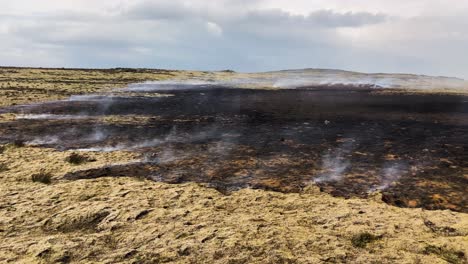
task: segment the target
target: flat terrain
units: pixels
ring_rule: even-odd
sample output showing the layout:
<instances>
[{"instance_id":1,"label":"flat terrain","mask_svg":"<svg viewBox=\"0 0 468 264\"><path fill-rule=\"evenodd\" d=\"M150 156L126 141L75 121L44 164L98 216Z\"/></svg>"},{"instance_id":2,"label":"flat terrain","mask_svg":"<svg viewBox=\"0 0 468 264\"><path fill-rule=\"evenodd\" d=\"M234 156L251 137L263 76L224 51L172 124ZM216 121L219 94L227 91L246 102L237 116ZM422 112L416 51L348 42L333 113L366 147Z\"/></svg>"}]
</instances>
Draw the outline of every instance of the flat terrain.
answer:
<instances>
[{"instance_id":1,"label":"flat terrain","mask_svg":"<svg viewBox=\"0 0 468 264\"><path fill-rule=\"evenodd\" d=\"M85 69L74 69L70 70L58 69L47 69L31 68L29 69L0 67L0 106L31 103L62 99L66 98L72 95L86 94L125 86L131 83L135 83L150 80L164 80L180 76L191 77L204 74L199 72L188 72L160 70L138 69L97 69L93 70Z\"/></svg>"},{"instance_id":2,"label":"flat terrain","mask_svg":"<svg viewBox=\"0 0 468 264\"><path fill-rule=\"evenodd\" d=\"M0 99L4 108L0 117L0 137L3 141L0 158L0 262L113 262L247 263L466 263L468 243L468 217L466 213L466 133L465 98L460 95L431 95L422 100L420 96L377 94L361 88L343 96L342 91L308 89L291 92L283 91L224 89L139 92L111 90L139 81L154 80L225 77L228 73L177 72L152 70L79 70L2 68L0 72ZM374 164L399 174L399 178L379 179ZM69 98L73 95L87 95L69 100L26 107L13 105ZM182 140L197 134L197 140L188 142ZM349 162L357 166L340 171ZM427 210L419 208L401 208L396 206L451 210ZM111 97L112 105L101 104ZM344 180L327 180L342 175ZM349 104L359 98L359 106ZM333 167L323 170L323 162ZM155 138L167 140L156 144ZM411 142L419 137L422 142Z\"/></svg>"}]
</instances>

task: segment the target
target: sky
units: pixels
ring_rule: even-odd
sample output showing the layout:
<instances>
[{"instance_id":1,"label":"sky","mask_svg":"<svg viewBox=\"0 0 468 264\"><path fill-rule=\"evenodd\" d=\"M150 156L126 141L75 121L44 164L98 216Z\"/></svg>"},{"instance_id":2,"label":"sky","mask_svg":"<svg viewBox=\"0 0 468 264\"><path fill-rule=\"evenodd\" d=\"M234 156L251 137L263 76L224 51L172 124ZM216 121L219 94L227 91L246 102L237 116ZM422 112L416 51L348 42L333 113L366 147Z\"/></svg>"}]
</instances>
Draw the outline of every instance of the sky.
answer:
<instances>
[{"instance_id":1,"label":"sky","mask_svg":"<svg viewBox=\"0 0 468 264\"><path fill-rule=\"evenodd\" d=\"M219 70L230 69L243 72L253 72L286 69L313 68L327 68L369 72L409 73L458 77L468 79L468 0L318 0L137 0L67 0L0 0L0 66L65 67L96 68L127 67L204 70Z\"/></svg>"}]
</instances>

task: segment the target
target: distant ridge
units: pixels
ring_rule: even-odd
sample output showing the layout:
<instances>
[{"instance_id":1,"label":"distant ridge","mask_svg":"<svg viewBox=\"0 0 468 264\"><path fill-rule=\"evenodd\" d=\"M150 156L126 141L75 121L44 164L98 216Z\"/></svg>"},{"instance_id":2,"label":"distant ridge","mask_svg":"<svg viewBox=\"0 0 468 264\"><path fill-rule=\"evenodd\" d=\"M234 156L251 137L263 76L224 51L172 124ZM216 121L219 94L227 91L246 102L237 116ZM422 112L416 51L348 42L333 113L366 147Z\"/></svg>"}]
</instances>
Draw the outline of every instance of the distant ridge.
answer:
<instances>
[{"instance_id":1,"label":"distant ridge","mask_svg":"<svg viewBox=\"0 0 468 264\"><path fill-rule=\"evenodd\" d=\"M271 71L261 72L264 73L273 73L304 72L327 73L342 73L353 74L366 75L397 76L420 77L437 78L454 79L462 81L466 81L463 78L446 76L439 76L422 74L402 73L390 73L378 72L370 73L354 71L337 69L315 68L305 68L303 69L287 69L283 70Z\"/></svg>"},{"instance_id":2,"label":"distant ridge","mask_svg":"<svg viewBox=\"0 0 468 264\"><path fill-rule=\"evenodd\" d=\"M226 85L236 87L246 87L282 89L286 89L319 86L324 87L331 86L354 87L362 87L380 89L395 89L412 90L432 92L444 92L468 94L468 82L460 78L453 77L421 75L404 73L364 73L335 69L307 68L305 69L294 69L253 73L239 73L231 70L215 71L189 71L198 74L193 78L199 81L204 81L210 84ZM24 67L12 67L0 66L2 70L26 69L51 70L71 70L111 72L138 72L142 73L146 72L157 73L185 72L182 70L153 69L147 68L111 68L107 69L69 68L46 68Z\"/></svg>"}]
</instances>

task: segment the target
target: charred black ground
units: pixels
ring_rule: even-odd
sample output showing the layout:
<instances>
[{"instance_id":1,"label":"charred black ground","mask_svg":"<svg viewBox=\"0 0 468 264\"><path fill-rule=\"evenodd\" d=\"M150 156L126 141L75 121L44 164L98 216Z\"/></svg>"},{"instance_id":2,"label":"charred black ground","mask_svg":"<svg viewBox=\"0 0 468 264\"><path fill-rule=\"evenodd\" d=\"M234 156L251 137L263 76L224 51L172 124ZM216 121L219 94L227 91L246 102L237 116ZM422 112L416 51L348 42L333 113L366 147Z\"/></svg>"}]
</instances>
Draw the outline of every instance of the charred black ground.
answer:
<instances>
[{"instance_id":1,"label":"charred black ground","mask_svg":"<svg viewBox=\"0 0 468 264\"><path fill-rule=\"evenodd\" d=\"M93 178L105 176L138 176L171 183L192 181L206 183L224 192L246 187L258 188L286 192L297 192L314 181L325 191L334 195L347 197L356 196L363 197L376 190L382 191L384 201L398 206L419 207L430 209L449 209L468 213L466 190L468 186L468 97L452 95L428 95L397 93L381 93L374 89L343 87L308 87L299 89L273 90L240 89L212 86L175 86L168 89L129 95L118 93L112 95L90 96L36 105L10 107L0 111L24 114L26 118L2 124L0 128L0 141L6 143L21 140L43 146L53 147L61 150L76 149L103 151L126 149L140 153L146 162L107 167L65 175L69 179ZM111 116L145 115L150 117L140 122L103 122L93 116ZM154 97L156 92L173 96ZM27 115L42 115L31 119Z\"/></svg>"}]
</instances>

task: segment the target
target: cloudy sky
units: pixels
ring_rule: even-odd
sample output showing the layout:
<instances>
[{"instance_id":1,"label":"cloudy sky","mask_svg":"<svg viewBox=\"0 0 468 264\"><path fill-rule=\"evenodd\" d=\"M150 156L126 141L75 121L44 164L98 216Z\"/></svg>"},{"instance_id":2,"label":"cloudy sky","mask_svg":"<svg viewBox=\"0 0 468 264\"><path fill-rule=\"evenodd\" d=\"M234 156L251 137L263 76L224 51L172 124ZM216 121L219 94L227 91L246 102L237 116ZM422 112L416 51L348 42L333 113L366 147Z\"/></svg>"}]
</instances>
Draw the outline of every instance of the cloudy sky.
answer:
<instances>
[{"instance_id":1,"label":"cloudy sky","mask_svg":"<svg viewBox=\"0 0 468 264\"><path fill-rule=\"evenodd\" d=\"M468 80L468 1L460 0L278 0L104 0L97 1L85 0L0 0L0 65L56 67L139 67L212 70L231 69L239 71L260 71L296 68L334 68L370 72L403 72L463 77Z\"/></svg>"}]
</instances>

